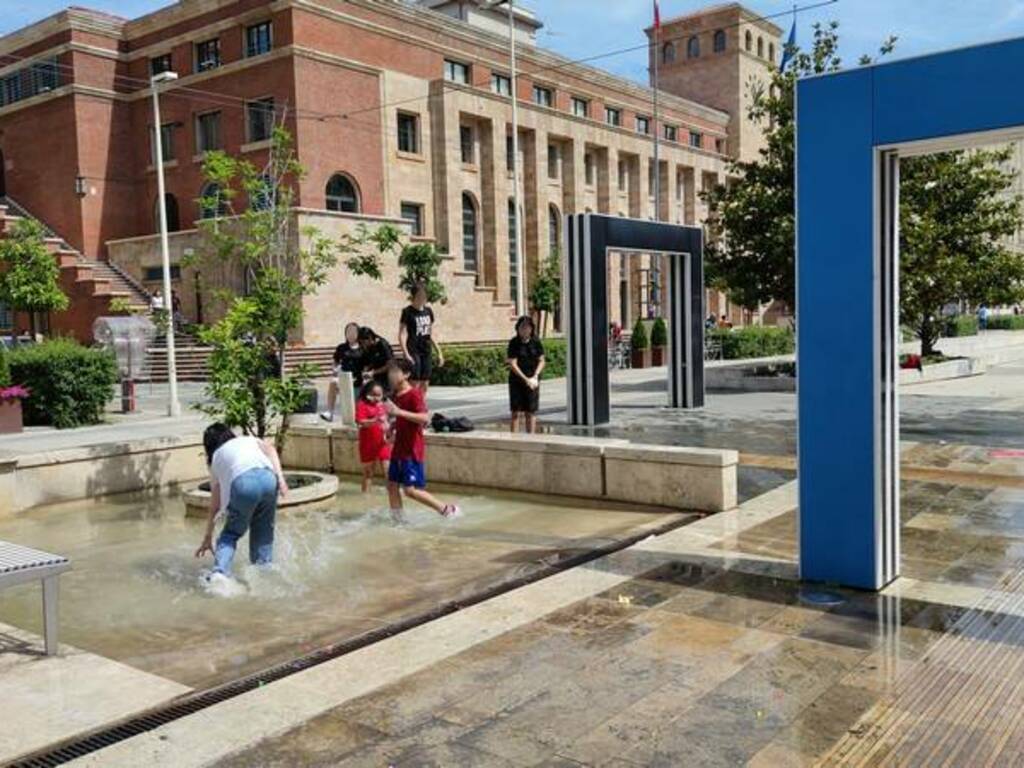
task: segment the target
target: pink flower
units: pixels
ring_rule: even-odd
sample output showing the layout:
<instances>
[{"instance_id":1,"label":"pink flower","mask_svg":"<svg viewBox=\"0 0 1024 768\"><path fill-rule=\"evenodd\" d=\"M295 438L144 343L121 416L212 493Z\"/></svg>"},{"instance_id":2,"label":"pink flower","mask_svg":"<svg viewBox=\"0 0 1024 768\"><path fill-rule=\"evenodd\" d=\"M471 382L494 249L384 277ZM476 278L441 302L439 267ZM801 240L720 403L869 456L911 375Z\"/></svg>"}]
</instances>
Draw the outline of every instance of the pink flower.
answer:
<instances>
[{"instance_id":1,"label":"pink flower","mask_svg":"<svg viewBox=\"0 0 1024 768\"><path fill-rule=\"evenodd\" d=\"M0 388L0 402L6 402L12 400L22 400L28 398L30 395L30 389L20 385L15 385L4 388Z\"/></svg>"}]
</instances>

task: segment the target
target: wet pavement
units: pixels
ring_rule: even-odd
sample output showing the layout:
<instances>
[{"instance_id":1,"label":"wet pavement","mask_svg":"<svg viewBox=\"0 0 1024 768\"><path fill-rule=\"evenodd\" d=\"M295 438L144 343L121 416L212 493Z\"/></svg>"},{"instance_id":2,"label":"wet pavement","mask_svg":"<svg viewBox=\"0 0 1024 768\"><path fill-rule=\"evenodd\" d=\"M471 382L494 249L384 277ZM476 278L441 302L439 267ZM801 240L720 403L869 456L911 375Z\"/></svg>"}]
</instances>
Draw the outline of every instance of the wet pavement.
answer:
<instances>
[{"instance_id":1,"label":"wet pavement","mask_svg":"<svg viewBox=\"0 0 1024 768\"><path fill-rule=\"evenodd\" d=\"M778 575L795 552L795 511L783 512L740 532L725 534L702 551L721 553L721 558L660 553L657 541L604 558L586 568L631 572L644 563L639 575L329 711L292 730L219 763L226 766L683 766L926 765L1018 765L1024 762L1023 731L1018 722L1024 677L1007 686L1005 675L1024 668L1024 490L910 482L904 486L904 579L882 595L808 586ZM919 597L901 595L913 585ZM916 735L930 738L926 750Z\"/></svg>"}]
</instances>

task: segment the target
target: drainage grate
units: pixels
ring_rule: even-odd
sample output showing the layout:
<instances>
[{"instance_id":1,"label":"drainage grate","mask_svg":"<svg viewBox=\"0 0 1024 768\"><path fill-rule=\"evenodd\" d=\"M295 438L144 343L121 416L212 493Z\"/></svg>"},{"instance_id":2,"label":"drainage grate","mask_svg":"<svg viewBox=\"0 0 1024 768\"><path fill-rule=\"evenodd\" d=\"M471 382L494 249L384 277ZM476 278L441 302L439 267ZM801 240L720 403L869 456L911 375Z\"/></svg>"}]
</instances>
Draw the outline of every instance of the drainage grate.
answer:
<instances>
[{"instance_id":1,"label":"drainage grate","mask_svg":"<svg viewBox=\"0 0 1024 768\"><path fill-rule=\"evenodd\" d=\"M5 764L5 768L53 768L147 732L268 684L348 654L388 638L543 579L627 548L649 537L662 535L693 522L693 518L683 518L630 537L582 551L559 552L557 558L544 558L543 565L533 573L511 579L457 601L451 601L383 628L368 632L340 643L332 644L259 672L213 688L188 694L152 709L45 748Z\"/></svg>"}]
</instances>

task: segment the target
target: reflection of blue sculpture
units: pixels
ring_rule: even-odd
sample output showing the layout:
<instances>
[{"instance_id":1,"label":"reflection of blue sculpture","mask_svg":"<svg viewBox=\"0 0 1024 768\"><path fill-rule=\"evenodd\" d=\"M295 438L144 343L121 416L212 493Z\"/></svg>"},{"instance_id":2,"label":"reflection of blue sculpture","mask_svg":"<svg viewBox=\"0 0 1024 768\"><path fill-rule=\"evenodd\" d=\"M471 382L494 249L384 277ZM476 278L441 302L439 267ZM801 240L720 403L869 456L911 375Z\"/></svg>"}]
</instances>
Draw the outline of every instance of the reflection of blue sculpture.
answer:
<instances>
[{"instance_id":1,"label":"reflection of blue sculpture","mask_svg":"<svg viewBox=\"0 0 1024 768\"><path fill-rule=\"evenodd\" d=\"M798 283L800 550L802 577L879 590L899 574L899 459L897 382L898 374L898 154L993 143L1024 126L1024 104L997 74L1024 70L1024 39L980 46L803 80L798 84L797 145L797 261Z\"/></svg>"}]
</instances>

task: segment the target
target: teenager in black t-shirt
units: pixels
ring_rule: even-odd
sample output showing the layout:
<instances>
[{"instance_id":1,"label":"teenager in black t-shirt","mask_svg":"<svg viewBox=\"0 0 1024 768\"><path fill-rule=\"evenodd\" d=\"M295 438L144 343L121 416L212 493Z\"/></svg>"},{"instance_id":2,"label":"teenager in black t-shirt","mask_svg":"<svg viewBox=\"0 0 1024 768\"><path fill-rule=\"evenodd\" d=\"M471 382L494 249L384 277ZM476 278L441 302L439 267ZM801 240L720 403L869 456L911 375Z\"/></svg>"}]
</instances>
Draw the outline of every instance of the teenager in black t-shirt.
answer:
<instances>
[{"instance_id":1,"label":"teenager in black t-shirt","mask_svg":"<svg viewBox=\"0 0 1024 768\"><path fill-rule=\"evenodd\" d=\"M336 347L333 356L333 370L335 378L331 380L328 390L328 409L320 414L325 421L333 421L338 392L338 377L340 373L345 372L352 374L353 387L357 393L363 384L363 352L358 341L359 326L355 323L348 323L344 329L344 341Z\"/></svg>"},{"instance_id":2,"label":"teenager in black t-shirt","mask_svg":"<svg viewBox=\"0 0 1024 768\"><path fill-rule=\"evenodd\" d=\"M363 352L363 380L371 378L379 382L386 392L389 391L387 368L393 357L393 353L390 343L378 336L371 328L361 326L358 337L360 346Z\"/></svg>"},{"instance_id":3,"label":"teenager in black t-shirt","mask_svg":"<svg viewBox=\"0 0 1024 768\"><path fill-rule=\"evenodd\" d=\"M439 367L444 365L443 353L436 341L435 318L432 308L426 306L427 294L425 286L417 285L412 295L410 305L403 309L400 320L399 342L404 355L413 365L413 372L410 380L414 386L418 386L425 394L428 390L432 371L432 353L436 348Z\"/></svg>"},{"instance_id":4,"label":"teenager in black t-shirt","mask_svg":"<svg viewBox=\"0 0 1024 768\"><path fill-rule=\"evenodd\" d=\"M535 336L535 329L533 321L529 316L521 316L516 323L516 335L510 340L507 350L507 363L509 367L509 390L511 417L511 431L516 433L519 429L520 416L524 418L527 433L536 433L536 415L539 405L539 392L540 378L545 366L545 361L543 345Z\"/></svg>"}]
</instances>

